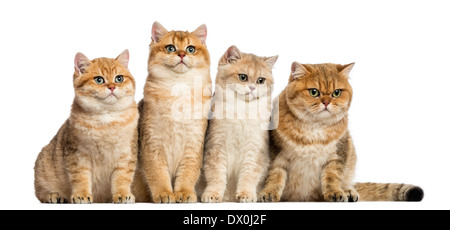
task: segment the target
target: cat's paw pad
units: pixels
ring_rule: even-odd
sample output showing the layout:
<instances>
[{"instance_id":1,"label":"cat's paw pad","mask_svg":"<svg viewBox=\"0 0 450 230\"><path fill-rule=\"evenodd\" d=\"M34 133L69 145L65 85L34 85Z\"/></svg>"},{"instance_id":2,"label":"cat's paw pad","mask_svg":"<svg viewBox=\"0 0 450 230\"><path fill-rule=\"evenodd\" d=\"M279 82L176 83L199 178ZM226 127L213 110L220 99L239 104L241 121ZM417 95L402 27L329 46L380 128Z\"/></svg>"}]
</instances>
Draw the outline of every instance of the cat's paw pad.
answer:
<instances>
[{"instance_id":1,"label":"cat's paw pad","mask_svg":"<svg viewBox=\"0 0 450 230\"><path fill-rule=\"evenodd\" d=\"M340 190L341 191L335 191L324 193L324 197L325 201L332 202L344 202L347 197L347 195L344 191Z\"/></svg>"},{"instance_id":2,"label":"cat's paw pad","mask_svg":"<svg viewBox=\"0 0 450 230\"><path fill-rule=\"evenodd\" d=\"M174 193L175 197L176 204L177 203L193 203L197 202L197 197L195 193L196 192L190 191L178 191Z\"/></svg>"},{"instance_id":3,"label":"cat's paw pad","mask_svg":"<svg viewBox=\"0 0 450 230\"><path fill-rule=\"evenodd\" d=\"M256 192L252 192L242 191L243 192L239 192L236 194L236 198L239 202L244 203L256 202L257 200Z\"/></svg>"},{"instance_id":4,"label":"cat's paw pad","mask_svg":"<svg viewBox=\"0 0 450 230\"><path fill-rule=\"evenodd\" d=\"M67 203L67 199L62 197L60 197L59 193L52 193L48 195L47 202L50 203L54 204L59 203Z\"/></svg>"},{"instance_id":5,"label":"cat's paw pad","mask_svg":"<svg viewBox=\"0 0 450 230\"><path fill-rule=\"evenodd\" d=\"M152 196L154 204L155 203L173 203L175 202L175 198L173 193L171 192L162 192L160 193L155 194Z\"/></svg>"},{"instance_id":6,"label":"cat's paw pad","mask_svg":"<svg viewBox=\"0 0 450 230\"><path fill-rule=\"evenodd\" d=\"M352 189L348 189L346 190L345 191L346 197L345 201L350 202L357 202L359 199L359 194L355 191L357 190Z\"/></svg>"},{"instance_id":7,"label":"cat's paw pad","mask_svg":"<svg viewBox=\"0 0 450 230\"><path fill-rule=\"evenodd\" d=\"M113 195L113 203L116 204L131 204L135 203L135 196L130 193L126 193L120 194L121 193Z\"/></svg>"},{"instance_id":8,"label":"cat's paw pad","mask_svg":"<svg viewBox=\"0 0 450 230\"><path fill-rule=\"evenodd\" d=\"M264 190L260 192L259 197L259 201L264 202L279 202L281 198L281 195L276 191L268 190Z\"/></svg>"},{"instance_id":9,"label":"cat's paw pad","mask_svg":"<svg viewBox=\"0 0 450 230\"><path fill-rule=\"evenodd\" d=\"M222 197L221 193L212 191L207 191L209 192L204 192L204 194L202 196L201 201L205 203L218 203L222 202L223 196Z\"/></svg>"},{"instance_id":10,"label":"cat's paw pad","mask_svg":"<svg viewBox=\"0 0 450 230\"><path fill-rule=\"evenodd\" d=\"M79 193L79 194L76 193L71 196L71 199L72 203L77 204L91 204L93 202L92 195L88 194L83 194Z\"/></svg>"}]
</instances>

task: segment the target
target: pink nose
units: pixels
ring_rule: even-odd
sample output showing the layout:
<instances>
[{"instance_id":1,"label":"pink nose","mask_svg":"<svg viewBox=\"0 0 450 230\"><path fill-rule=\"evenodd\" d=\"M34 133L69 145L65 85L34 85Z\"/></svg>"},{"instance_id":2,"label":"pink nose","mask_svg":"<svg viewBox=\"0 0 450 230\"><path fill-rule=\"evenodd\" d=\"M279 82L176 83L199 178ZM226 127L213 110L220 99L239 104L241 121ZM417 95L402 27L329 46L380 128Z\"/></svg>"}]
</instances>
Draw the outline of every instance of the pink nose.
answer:
<instances>
[{"instance_id":1,"label":"pink nose","mask_svg":"<svg viewBox=\"0 0 450 230\"><path fill-rule=\"evenodd\" d=\"M111 90L112 93L115 89L115 86L113 85L107 87Z\"/></svg>"},{"instance_id":2,"label":"pink nose","mask_svg":"<svg viewBox=\"0 0 450 230\"><path fill-rule=\"evenodd\" d=\"M179 53L178 57L179 55L182 60L185 55L185 53Z\"/></svg>"},{"instance_id":3,"label":"pink nose","mask_svg":"<svg viewBox=\"0 0 450 230\"><path fill-rule=\"evenodd\" d=\"M326 107L329 105L329 101L323 101L323 103L325 106Z\"/></svg>"},{"instance_id":4,"label":"pink nose","mask_svg":"<svg viewBox=\"0 0 450 230\"><path fill-rule=\"evenodd\" d=\"M249 86L250 90L253 91L257 88L254 86Z\"/></svg>"}]
</instances>

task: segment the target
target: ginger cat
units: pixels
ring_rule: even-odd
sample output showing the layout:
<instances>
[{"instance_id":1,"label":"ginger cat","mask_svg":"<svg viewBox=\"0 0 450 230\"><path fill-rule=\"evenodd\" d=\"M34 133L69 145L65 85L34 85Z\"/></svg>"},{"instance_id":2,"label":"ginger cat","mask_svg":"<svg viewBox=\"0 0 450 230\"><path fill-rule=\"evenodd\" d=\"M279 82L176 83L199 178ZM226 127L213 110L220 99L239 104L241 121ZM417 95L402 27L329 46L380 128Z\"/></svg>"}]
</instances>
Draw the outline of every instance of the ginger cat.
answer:
<instances>
[{"instance_id":1,"label":"ginger cat","mask_svg":"<svg viewBox=\"0 0 450 230\"><path fill-rule=\"evenodd\" d=\"M79 52L75 58L75 72L73 76L75 95L70 116L49 144L42 149L35 163L35 184L36 196L41 202L56 203L103 203L107 202L122 203L134 203L135 199L131 192L131 186L137 159L137 127L139 116L134 98L135 90L135 81L128 69L129 52L126 50L115 59L99 58L91 61Z\"/></svg>"},{"instance_id":2,"label":"ginger cat","mask_svg":"<svg viewBox=\"0 0 450 230\"><path fill-rule=\"evenodd\" d=\"M133 191L138 201L151 201L156 203L191 202L197 202L195 187L202 167L204 139L207 126L207 116L209 108L211 94L210 57L205 42L207 34L206 26L202 25L192 32L174 31L168 32L160 23L154 22L152 29L152 39L148 64L148 75L144 90L144 97L140 104L141 117L139 127L140 139L139 164L133 187Z\"/></svg>"},{"instance_id":3,"label":"ginger cat","mask_svg":"<svg viewBox=\"0 0 450 230\"><path fill-rule=\"evenodd\" d=\"M275 109L275 117L279 119L277 129L270 132L271 142L271 154L273 159L265 187L261 192L259 199L264 202L283 201L314 201L355 202L359 200L368 201L420 201L423 197L423 190L419 187L411 185L401 184L353 183L356 160L355 150L348 129L348 112L352 99L352 89L348 81L348 75L354 64L343 65L329 64L323 64L307 65L294 62L291 68L291 73L288 85L279 96L279 110Z\"/></svg>"},{"instance_id":4,"label":"ginger cat","mask_svg":"<svg viewBox=\"0 0 450 230\"><path fill-rule=\"evenodd\" d=\"M231 46L220 60L216 80L216 89L213 99L214 117L209 123L205 145L204 174L207 186L202 196L202 202L219 202L226 201L257 202L257 193L261 188L267 173L270 160L268 148L269 140L269 127L271 108L271 93L273 82L272 69L278 57L259 57L255 55L240 52L237 47Z\"/></svg>"}]
</instances>

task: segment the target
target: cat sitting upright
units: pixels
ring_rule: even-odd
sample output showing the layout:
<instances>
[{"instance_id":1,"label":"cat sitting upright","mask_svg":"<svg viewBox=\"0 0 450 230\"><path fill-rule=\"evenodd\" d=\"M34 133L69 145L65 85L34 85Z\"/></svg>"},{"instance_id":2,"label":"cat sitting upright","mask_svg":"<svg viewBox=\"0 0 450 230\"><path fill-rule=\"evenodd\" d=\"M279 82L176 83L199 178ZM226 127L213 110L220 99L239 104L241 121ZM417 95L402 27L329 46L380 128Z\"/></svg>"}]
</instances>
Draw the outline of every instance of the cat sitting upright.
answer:
<instances>
[{"instance_id":1,"label":"cat sitting upright","mask_svg":"<svg viewBox=\"0 0 450 230\"><path fill-rule=\"evenodd\" d=\"M129 52L126 50L115 59L107 58L100 58L90 61L85 55L78 53L75 58L75 72L73 76L73 84L75 91L75 95L70 116L49 144L42 149L35 163L35 190L37 198L42 202L53 203L106 203L134 203L135 199L131 192L131 186L137 159L137 127L139 115L134 98L135 90L135 81L128 69Z\"/></svg>"},{"instance_id":2,"label":"cat sitting upright","mask_svg":"<svg viewBox=\"0 0 450 230\"><path fill-rule=\"evenodd\" d=\"M242 53L236 46L231 46L220 59L216 81L216 88L213 100L213 117L209 124L205 141L204 180L199 185L199 191L205 189L202 196L202 202L220 202L224 201L257 202L257 195L264 181L270 163L269 150L269 130L271 107L271 94L273 83L272 69L278 56L268 57L260 57L252 54ZM206 189L204 184L206 180Z\"/></svg>"},{"instance_id":3,"label":"cat sitting upright","mask_svg":"<svg viewBox=\"0 0 450 230\"><path fill-rule=\"evenodd\" d=\"M424 194L420 187L406 184L360 183L354 183L353 179L356 161L356 155L352 140L348 130L348 112L352 100L353 92L348 80L349 73L354 64L341 65L333 64L302 64L293 62L288 85L280 95L278 99L279 103L273 103L280 108L275 110L274 118L278 120L278 127L270 132L271 142L271 153L273 160L264 189L260 193L259 199L264 202L285 201L313 201L354 202L359 200L368 201L420 201Z\"/></svg>"},{"instance_id":4,"label":"cat sitting upright","mask_svg":"<svg viewBox=\"0 0 450 230\"><path fill-rule=\"evenodd\" d=\"M140 145L139 156L139 164L132 191L136 195L137 201L161 203L170 203L177 202L184 203L197 201L195 186L199 177L202 165L203 155L204 138L207 126L207 116L209 108L211 93L210 64L210 57L205 42L207 34L206 26L202 25L192 32L182 31L168 31L156 21L152 28L152 39L148 64L148 75L144 90L144 97L139 106L141 115L139 126Z\"/></svg>"}]
</instances>

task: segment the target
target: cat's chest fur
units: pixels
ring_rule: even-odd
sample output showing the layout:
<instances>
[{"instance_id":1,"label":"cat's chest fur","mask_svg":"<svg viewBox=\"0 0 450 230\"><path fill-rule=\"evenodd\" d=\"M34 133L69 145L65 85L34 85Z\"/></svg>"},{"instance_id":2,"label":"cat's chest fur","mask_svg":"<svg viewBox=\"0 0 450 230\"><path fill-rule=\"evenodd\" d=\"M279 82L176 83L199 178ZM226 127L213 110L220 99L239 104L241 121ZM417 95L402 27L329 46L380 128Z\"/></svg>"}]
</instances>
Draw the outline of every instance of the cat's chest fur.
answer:
<instances>
[{"instance_id":1,"label":"cat's chest fur","mask_svg":"<svg viewBox=\"0 0 450 230\"><path fill-rule=\"evenodd\" d=\"M211 87L210 83L209 68L195 68L185 73L179 74L173 72L162 66L151 66L150 72L151 80L146 83L144 100L152 109L148 110L147 116L153 120L159 122L150 122L147 127L150 131L150 136L161 144L165 154L170 176L175 180L176 172L185 152L186 146L193 143L203 143L207 124L205 108L209 108L209 100L206 100L208 93L206 87Z\"/></svg>"},{"instance_id":2,"label":"cat's chest fur","mask_svg":"<svg viewBox=\"0 0 450 230\"><path fill-rule=\"evenodd\" d=\"M239 180L241 176L240 173L246 170L246 163L251 162L257 162L261 159L267 159L262 162L269 162L269 157L268 152L260 150L262 149L268 149L267 141L268 139L268 130L261 130L261 125L264 121L256 119L224 119L219 121L221 126L219 130L225 133L227 137L225 141L225 148L227 159L226 165L227 171L227 186L224 195L224 200L231 201L235 201L235 196ZM261 167L265 167L262 164Z\"/></svg>"},{"instance_id":3,"label":"cat's chest fur","mask_svg":"<svg viewBox=\"0 0 450 230\"><path fill-rule=\"evenodd\" d=\"M89 156L91 170L92 188L92 193L96 202L109 202L111 199L111 176L118 164L118 160L122 158L132 158L132 142L135 135L138 120L137 116L129 117L129 122L124 124L115 122L127 119L118 114L110 113L112 114L104 114L96 116L95 119L88 121L83 125L75 125L76 129L80 131L84 135L79 135L80 142L78 146L78 152ZM86 127L86 124L91 125L91 127Z\"/></svg>"},{"instance_id":4,"label":"cat's chest fur","mask_svg":"<svg viewBox=\"0 0 450 230\"><path fill-rule=\"evenodd\" d=\"M286 143L280 153L285 157L286 162L290 162L286 167L288 175L285 188L281 198L284 200L311 201L317 201L321 199L321 182L320 180L322 168L326 163L331 155L336 152L338 139L330 141L326 144L321 143L309 144L304 144L287 140L284 142ZM308 132L302 132L304 138L308 140L320 142L327 139L326 130L320 128L312 129L307 128Z\"/></svg>"}]
</instances>

